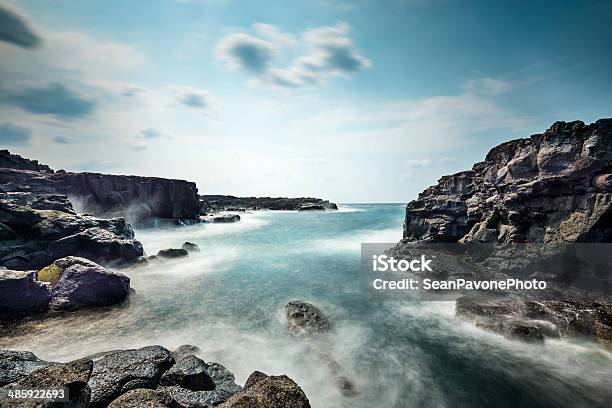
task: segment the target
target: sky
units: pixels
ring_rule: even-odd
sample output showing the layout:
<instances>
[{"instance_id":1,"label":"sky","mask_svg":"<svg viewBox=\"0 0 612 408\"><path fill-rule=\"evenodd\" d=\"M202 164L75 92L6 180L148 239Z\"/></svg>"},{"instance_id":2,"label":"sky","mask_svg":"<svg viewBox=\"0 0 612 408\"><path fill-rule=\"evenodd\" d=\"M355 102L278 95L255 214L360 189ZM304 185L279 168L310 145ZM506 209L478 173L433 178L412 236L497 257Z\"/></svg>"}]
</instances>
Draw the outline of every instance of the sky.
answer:
<instances>
[{"instance_id":1,"label":"sky","mask_svg":"<svg viewBox=\"0 0 612 408\"><path fill-rule=\"evenodd\" d=\"M177 178L196 181L200 194L228 194L248 196L317 196L337 202L409 202L441 176L470 168L498 143L545 131L555 120L591 122L612 115L612 1L343 0L279 1L224 0L72 1L0 0L0 147L59 169Z\"/></svg>"}]
</instances>

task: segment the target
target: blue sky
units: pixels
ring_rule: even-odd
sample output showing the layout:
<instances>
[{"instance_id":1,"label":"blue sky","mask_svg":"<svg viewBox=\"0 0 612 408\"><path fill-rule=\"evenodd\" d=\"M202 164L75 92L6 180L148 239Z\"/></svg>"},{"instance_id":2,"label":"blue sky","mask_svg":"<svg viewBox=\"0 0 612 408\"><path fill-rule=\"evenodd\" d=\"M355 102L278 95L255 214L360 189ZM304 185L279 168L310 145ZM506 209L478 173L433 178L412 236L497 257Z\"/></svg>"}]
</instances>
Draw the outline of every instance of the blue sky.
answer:
<instances>
[{"instance_id":1,"label":"blue sky","mask_svg":"<svg viewBox=\"0 0 612 408\"><path fill-rule=\"evenodd\" d=\"M612 39L612 2L604 1L313 0L309 1L156 0L150 1L47 1L0 1L0 145L58 168L183 178L196 181L201 193L248 195L314 195L340 202L407 202L444 174L467 169L499 142L540 132L557 120L589 122L612 115L612 55L608 52Z\"/></svg>"}]
</instances>

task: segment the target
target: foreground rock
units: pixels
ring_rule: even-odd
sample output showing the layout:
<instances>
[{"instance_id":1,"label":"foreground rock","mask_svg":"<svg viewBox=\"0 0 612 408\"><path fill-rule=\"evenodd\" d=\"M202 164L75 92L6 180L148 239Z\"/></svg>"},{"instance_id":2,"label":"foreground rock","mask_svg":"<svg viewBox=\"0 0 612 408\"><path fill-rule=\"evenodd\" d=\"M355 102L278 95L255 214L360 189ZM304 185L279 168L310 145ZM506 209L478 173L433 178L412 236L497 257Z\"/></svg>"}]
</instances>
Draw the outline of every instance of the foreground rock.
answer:
<instances>
[{"instance_id":1,"label":"foreground rock","mask_svg":"<svg viewBox=\"0 0 612 408\"><path fill-rule=\"evenodd\" d=\"M331 324L325 315L315 306L306 302L295 300L287 303L285 309L289 331L296 334L309 334L326 332L331 328Z\"/></svg>"},{"instance_id":2,"label":"foreground rock","mask_svg":"<svg viewBox=\"0 0 612 408\"><path fill-rule=\"evenodd\" d=\"M122 302L128 297L130 289L130 279L123 274L112 272L89 260L77 257L65 257L57 260L51 265L38 272L38 280L45 280L49 283L51 296L50 309L55 310L72 310L95 307L110 306Z\"/></svg>"},{"instance_id":3,"label":"foreground rock","mask_svg":"<svg viewBox=\"0 0 612 408\"><path fill-rule=\"evenodd\" d=\"M47 310L64 311L115 305L122 302L128 297L130 290L130 279L125 275L108 270L93 262L83 258L75 257L68 257L59 259L39 271L14 271L0 268L0 320L14 320L24 316L46 312Z\"/></svg>"},{"instance_id":4,"label":"foreground rock","mask_svg":"<svg viewBox=\"0 0 612 408\"><path fill-rule=\"evenodd\" d=\"M234 375L219 363L207 363L190 353L177 361L168 350L160 346L149 346L138 349L109 351L65 364L48 362L39 359L30 352L0 351L0 391L13 386L28 388L47 388L68 387L70 391L70 403L56 405L78 408L97 407L128 408L154 407L163 408L211 408L227 402L226 407L277 408L309 407L308 400L298 385L286 376L271 377L259 372L253 373L247 382L245 391L235 383ZM181 352L198 350L193 346L181 346ZM29 407L42 406L38 403L24 403L18 407Z\"/></svg>"},{"instance_id":5,"label":"foreground rock","mask_svg":"<svg viewBox=\"0 0 612 408\"><path fill-rule=\"evenodd\" d=\"M302 390L295 382L285 375L279 376L268 376L260 372L255 372L250 376L244 389L219 406L221 408L309 408L310 406L308 399Z\"/></svg>"},{"instance_id":6,"label":"foreground rock","mask_svg":"<svg viewBox=\"0 0 612 408\"><path fill-rule=\"evenodd\" d=\"M134 230L122 218L102 219L84 215L77 215L65 196L51 195L37 195L23 193L0 193L0 226L5 239L0 240L0 266L18 270L39 269L50 264L57 259L72 255L86 258L101 264L113 264L130 262L143 254L142 244L134 239Z\"/></svg>"},{"instance_id":7,"label":"foreground rock","mask_svg":"<svg viewBox=\"0 0 612 408\"><path fill-rule=\"evenodd\" d=\"M271 197L239 197L224 195L202 195L200 197L204 203L205 211L219 211L228 210L241 211L247 209L251 209L256 210L260 209L277 210L297 210L301 207L318 206L310 209L322 209L337 210L337 205L328 201L319 198L303 197L299 198Z\"/></svg>"},{"instance_id":8,"label":"foreground rock","mask_svg":"<svg viewBox=\"0 0 612 408\"><path fill-rule=\"evenodd\" d=\"M43 389L67 389L69 400L66 402L58 402L51 406L63 406L79 408L84 408L88 406L90 399L90 390L88 383L92 370L93 362L89 359L80 359L65 364L55 363L45 363L42 367L19 376L19 379L1 384L4 392L9 388L18 389L34 389L38 390ZM43 406L40 401L24 401L11 403L11 406L23 408L38 407ZM0 366L0 378L10 378L10 370L2 364ZM20 353L23 358L22 363L32 363L33 358L37 360L31 353ZM0 355L5 355L11 352L5 351L0 351ZM17 354L13 354L12 359L15 364ZM9 375L7 375L5 370L9 371Z\"/></svg>"}]
</instances>

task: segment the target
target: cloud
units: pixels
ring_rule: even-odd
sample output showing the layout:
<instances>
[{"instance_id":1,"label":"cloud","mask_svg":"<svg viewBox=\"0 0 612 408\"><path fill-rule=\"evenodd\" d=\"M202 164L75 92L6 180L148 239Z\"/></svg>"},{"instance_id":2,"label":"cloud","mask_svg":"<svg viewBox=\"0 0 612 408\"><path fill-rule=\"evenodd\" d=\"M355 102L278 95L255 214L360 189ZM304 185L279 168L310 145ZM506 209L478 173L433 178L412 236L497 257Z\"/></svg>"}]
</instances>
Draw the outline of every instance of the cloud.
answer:
<instances>
[{"instance_id":1,"label":"cloud","mask_svg":"<svg viewBox=\"0 0 612 408\"><path fill-rule=\"evenodd\" d=\"M71 170L77 171L90 172L102 171L111 170L119 167L121 163L117 161L95 160L91 160L77 163L71 166L69 166Z\"/></svg>"},{"instance_id":2,"label":"cloud","mask_svg":"<svg viewBox=\"0 0 612 408\"><path fill-rule=\"evenodd\" d=\"M216 106L218 102L216 99L207 92L199 88L191 86L173 86L169 88L173 94L175 99L181 104L190 108L197 109L206 114L211 114L215 113Z\"/></svg>"},{"instance_id":3,"label":"cloud","mask_svg":"<svg viewBox=\"0 0 612 408\"><path fill-rule=\"evenodd\" d=\"M424 158L426 159L411 159L406 161L407 164L413 167L428 167L433 165L433 160L429 158Z\"/></svg>"},{"instance_id":4,"label":"cloud","mask_svg":"<svg viewBox=\"0 0 612 408\"><path fill-rule=\"evenodd\" d=\"M0 5L0 41L4 41L24 48L31 48L36 47L41 43L41 39L34 31L24 16L19 11L9 9Z\"/></svg>"},{"instance_id":5,"label":"cloud","mask_svg":"<svg viewBox=\"0 0 612 408\"><path fill-rule=\"evenodd\" d=\"M505 93L509 91L513 88L514 84L509 81L497 78L492 78L486 77L466 81L463 85L464 92L477 93L487 94L494 95L499 95Z\"/></svg>"},{"instance_id":6,"label":"cloud","mask_svg":"<svg viewBox=\"0 0 612 408\"><path fill-rule=\"evenodd\" d=\"M40 114L53 115L60 119L72 119L82 117L88 115L94 110L95 104L89 100L72 91L62 84L58 83L52 83L44 87L33 87L21 89L22 90L4 92L4 95L0 96L0 101L23 109L31 113Z\"/></svg>"},{"instance_id":7,"label":"cloud","mask_svg":"<svg viewBox=\"0 0 612 408\"><path fill-rule=\"evenodd\" d=\"M0 124L0 143L6 145L24 145L28 143L31 137L31 129L24 127L5 122Z\"/></svg>"},{"instance_id":8,"label":"cloud","mask_svg":"<svg viewBox=\"0 0 612 408\"><path fill-rule=\"evenodd\" d=\"M141 131L141 135L148 139L155 139L167 136L165 135L157 129L150 128Z\"/></svg>"},{"instance_id":9,"label":"cloud","mask_svg":"<svg viewBox=\"0 0 612 408\"><path fill-rule=\"evenodd\" d=\"M58 136L54 138L53 137L53 141L56 143L61 144L70 144L74 143L74 140L70 138L63 136Z\"/></svg>"},{"instance_id":10,"label":"cloud","mask_svg":"<svg viewBox=\"0 0 612 408\"><path fill-rule=\"evenodd\" d=\"M349 37L350 26L342 21L333 26L324 26L305 30L296 41L292 35L283 33L273 25L258 23L253 27L260 37L243 33L233 33L220 40L216 48L215 55L217 59L224 62L229 69L242 70L261 82L280 87L298 87L319 84L329 78L341 76L348 77L371 66L371 62L358 51ZM287 67L276 67L272 65L284 48L299 53Z\"/></svg>"}]
</instances>

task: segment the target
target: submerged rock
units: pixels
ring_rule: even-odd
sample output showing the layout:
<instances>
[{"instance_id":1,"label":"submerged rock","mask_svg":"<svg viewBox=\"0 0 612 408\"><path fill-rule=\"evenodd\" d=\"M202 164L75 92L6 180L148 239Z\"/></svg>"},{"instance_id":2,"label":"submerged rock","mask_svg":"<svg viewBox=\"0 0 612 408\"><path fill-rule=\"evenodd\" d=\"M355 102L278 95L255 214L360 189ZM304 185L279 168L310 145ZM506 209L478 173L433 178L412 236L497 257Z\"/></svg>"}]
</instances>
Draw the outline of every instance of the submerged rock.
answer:
<instances>
[{"instance_id":1,"label":"submerged rock","mask_svg":"<svg viewBox=\"0 0 612 408\"><path fill-rule=\"evenodd\" d=\"M175 248L171 248L167 249L161 250L157 253L157 257L166 258L172 259L175 258L183 257L188 255L188 251L185 249L179 248L181 249Z\"/></svg>"},{"instance_id":2,"label":"submerged rock","mask_svg":"<svg viewBox=\"0 0 612 408\"><path fill-rule=\"evenodd\" d=\"M185 242L184 244L183 242L182 249L188 250L186 251L190 252L199 252L200 250L199 246L196 244L189 242Z\"/></svg>"},{"instance_id":3,"label":"submerged rock","mask_svg":"<svg viewBox=\"0 0 612 408\"><path fill-rule=\"evenodd\" d=\"M331 326L330 322L320 309L309 303L295 300L288 302L285 308L289 332L300 334L311 334L325 332L330 330Z\"/></svg>"},{"instance_id":4,"label":"submerged rock","mask_svg":"<svg viewBox=\"0 0 612 408\"><path fill-rule=\"evenodd\" d=\"M168 350L160 346L149 346L138 349L112 351L99 355L94 358L93 370L89 384L92 393L90 406L94 408L106 406L120 395L130 390L141 388L156 388L163 373L174 364L174 359Z\"/></svg>"},{"instance_id":5,"label":"submerged rock","mask_svg":"<svg viewBox=\"0 0 612 408\"><path fill-rule=\"evenodd\" d=\"M326 207L322 205L318 204L305 204L307 205L303 205L299 206L297 210L300 211L321 211L326 210Z\"/></svg>"},{"instance_id":6,"label":"submerged rock","mask_svg":"<svg viewBox=\"0 0 612 408\"><path fill-rule=\"evenodd\" d=\"M201 222L206 223L231 223L240 221L240 216L236 214L223 214L219 215L205 216L201 217Z\"/></svg>"},{"instance_id":7,"label":"submerged rock","mask_svg":"<svg viewBox=\"0 0 612 408\"><path fill-rule=\"evenodd\" d=\"M176 361L180 361L183 358L189 355L194 354L194 355L200 353L200 348L194 345L186 344L180 346L171 352L173 356Z\"/></svg>"},{"instance_id":8,"label":"submerged rock","mask_svg":"<svg viewBox=\"0 0 612 408\"><path fill-rule=\"evenodd\" d=\"M264 373L258 373L250 385L219 406L219 408L309 408L310 406L308 399L300 387L291 379L285 375L279 376L260 376Z\"/></svg>"}]
</instances>

